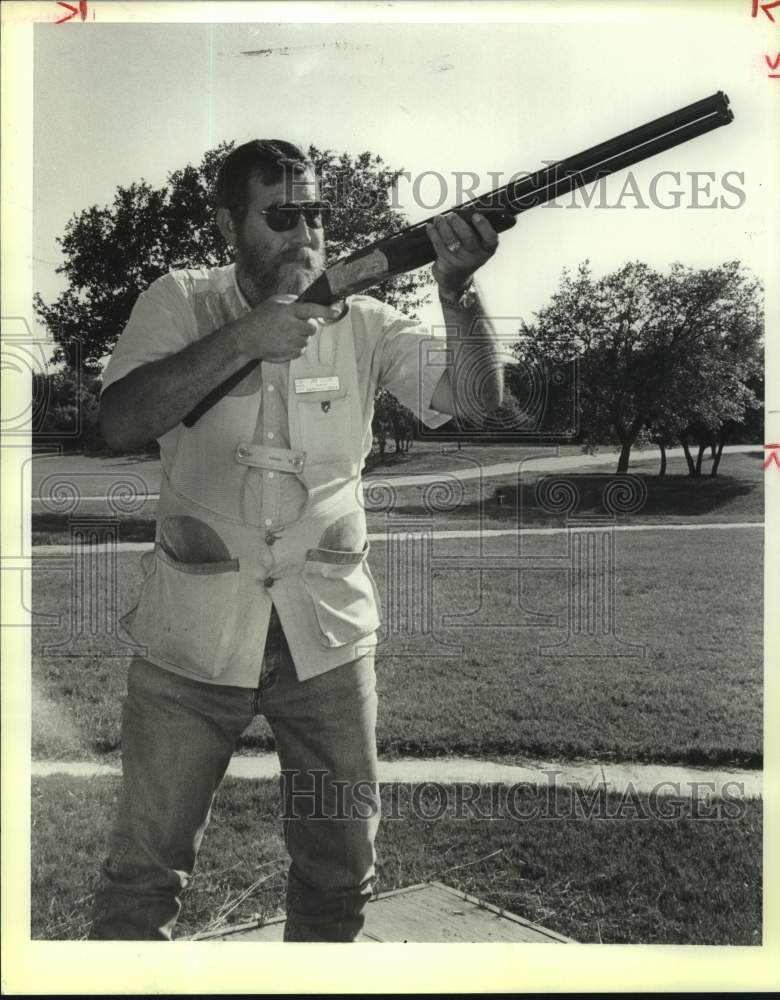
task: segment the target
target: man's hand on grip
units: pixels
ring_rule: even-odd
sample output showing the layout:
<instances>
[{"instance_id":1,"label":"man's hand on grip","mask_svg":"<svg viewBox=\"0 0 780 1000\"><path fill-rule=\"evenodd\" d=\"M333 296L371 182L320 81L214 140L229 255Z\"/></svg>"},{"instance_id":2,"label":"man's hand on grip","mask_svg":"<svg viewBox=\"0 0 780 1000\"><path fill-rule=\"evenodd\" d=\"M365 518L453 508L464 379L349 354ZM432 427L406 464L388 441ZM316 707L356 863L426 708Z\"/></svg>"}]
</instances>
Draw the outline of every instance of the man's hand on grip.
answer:
<instances>
[{"instance_id":1,"label":"man's hand on grip","mask_svg":"<svg viewBox=\"0 0 780 1000\"><path fill-rule=\"evenodd\" d=\"M237 345L240 352L250 359L258 359L272 363L284 363L302 355L310 337L317 332L321 321L332 321L340 315L341 310L337 307L298 302L295 296L278 294L266 299L245 316L236 321L235 328Z\"/></svg>"}]
</instances>

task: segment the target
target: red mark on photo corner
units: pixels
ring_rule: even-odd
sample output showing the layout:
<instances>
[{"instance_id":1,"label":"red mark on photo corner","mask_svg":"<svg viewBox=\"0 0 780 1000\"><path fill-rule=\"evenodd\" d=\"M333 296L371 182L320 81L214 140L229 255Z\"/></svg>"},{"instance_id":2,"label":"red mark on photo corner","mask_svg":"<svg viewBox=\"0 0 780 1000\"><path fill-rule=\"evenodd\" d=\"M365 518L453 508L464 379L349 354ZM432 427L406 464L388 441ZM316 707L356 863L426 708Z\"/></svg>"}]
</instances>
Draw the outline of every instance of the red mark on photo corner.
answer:
<instances>
[{"instance_id":1,"label":"red mark on photo corner","mask_svg":"<svg viewBox=\"0 0 780 1000\"><path fill-rule=\"evenodd\" d=\"M768 67L772 70L778 70L780 67L780 52L778 52L773 60L771 60L769 55L765 53L764 58ZM768 78L780 78L780 73L774 72L776 73L769 73Z\"/></svg>"},{"instance_id":2,"label":"red mark on photo corner","mask_svg":"<svg viewBox=\"0 0 780 1000\"><path fill-rule=\"evenodd\" d=\"M778 454L780 451L780 443L775 443L773 444L765 444L764 449L770 451L763 465L763 469L765 470L774 462L780 470L780 455Z\"/></svg>"},{"instance_id":3,"label":"red mark on photo corner","mask_svg":"<svg viewBox=\"0 0 780 1000\"><path fill-rule=\"evenodd\" d=\"M59 24L70 20L79 14L82 22L86 20L88 9L88 5L87 0L79 0L78 7L72 5L64 0L57 0L57 5L68 10L69 13L55 22ZM776 1L780 4L780 0Z\"/></svg>"},{"instance_id":4,"label":"red mark on photo corner","mask_svg":"<svg viewBox=\"0 0 780 1000\"><path fill-rule=\"evenodd\" d=\"M771 9L780 6L780 0L773 0L773 2L761 3L760 0L752 0L752 17L754 18L758 16L759 9L762 10L772 23L775 23L775 19L771 12Z\"/></svg>"}]
</instances>

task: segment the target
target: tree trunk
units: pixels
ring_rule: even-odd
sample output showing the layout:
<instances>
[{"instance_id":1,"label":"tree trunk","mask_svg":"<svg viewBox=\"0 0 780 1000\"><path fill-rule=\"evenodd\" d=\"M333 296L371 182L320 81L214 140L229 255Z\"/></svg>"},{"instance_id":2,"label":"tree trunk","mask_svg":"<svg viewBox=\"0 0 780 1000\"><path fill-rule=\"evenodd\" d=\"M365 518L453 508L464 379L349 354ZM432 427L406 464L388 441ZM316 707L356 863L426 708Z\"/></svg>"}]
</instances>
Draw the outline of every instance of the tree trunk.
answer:
<instances>
[{"instance_id":1,"label":"tree trunk","mask_svg":"<svg viewBox=\"0 0 780 1000\"><path fill-rule=\"evenodd\" d=\"M633 441L625 441L622 445L617 468L617 474L624 474L628 472L630 454Z\"/></svg>"},{"instance_id":2,"label":"tree trunk","mask_svg":"<svg viewBox=\"0 0 780 1000\"><path fill-rule=\"evenodd\" d=\"M724 447L726 441L722 441L718 443L710 472L710 476L715 476L718 474L718 470Z\"/></svg>"},{"instance_id":3,"label":"tree trunk","mask_svg":"<svg viewBox=\"0 0 780 1000\"><path fill-rule=\"evenodd\" d=\"M718 432L717 443L717 447L713 446L713 464L710 472L710 476L717 476L724 447L729 437L729 430L723 428Z\"/></svg>"},{"instance_id":4,"label":"tree trunk","mask_svg":"<svg viewBox=\"0 0 780 1000\"><path fill-rule=\"evenodd\" d=\"M631 449L646 421L644 416L640 415L635 418L628 428L624 427L616 419L613 424L616 434L621 443L621 450L618 463L617 474L625 474L628 470Z\"/></svg>"},{"instance_id":5,"label":"tree trunk","mask_svg":"<svg viewBox=\"0 0 780 1000\"><path fill-rule=\"evenodd\" d=\"M717 445L715 441L713 441L710 446L711 450L711 458L713 462L716 460L717 451L718 451Z\"/></svg>"},{"instance_id":6,"label":"tree trunk","mask_svg":"<svg viewBox=\"0 0 780 1000\"><path fill-rule=\"evenodd\" d=\"M689 476L696 476L695 466L691 455L686 433L684 431L680 433L680 439L684 452L688 468Z\"/></svg>"},{"instance_id":7,"label":"tree trunk","mask_svg":"<svg viewBox=\"0 0 780 1000\"><path fill-rule=\"evenodd\" d=\"M660 451L661 461L660 468L658 473L659 477L665 476L667 467L667 457L665 444L660 441L656 441Z\"/></svg>"},{"instance_id":8,"label":"tree trunk","mask_svg":"<svg viewBox=\"0 0 780 1000\"><path fill-rule=\"evenodd\" d=\"M695 470L695 474L697 477L701 475L701 471L703 456L707 446L704 444L700 444L699 447L696 462Z\"/></svg>"}]
</instances>

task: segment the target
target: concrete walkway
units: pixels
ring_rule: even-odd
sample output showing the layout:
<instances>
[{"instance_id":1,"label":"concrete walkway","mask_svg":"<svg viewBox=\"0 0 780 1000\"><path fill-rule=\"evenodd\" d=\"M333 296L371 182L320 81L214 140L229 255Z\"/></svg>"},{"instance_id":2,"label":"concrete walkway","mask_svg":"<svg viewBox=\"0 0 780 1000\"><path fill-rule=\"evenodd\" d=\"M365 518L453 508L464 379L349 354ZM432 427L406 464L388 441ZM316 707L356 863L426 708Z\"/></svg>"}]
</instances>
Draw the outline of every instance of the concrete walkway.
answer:
<instances>
[{"instance_id":1,"label":"concrete walkway","mask_svg":"<svg viewBox=\"0 0 780 1000\"><path fill-rule=\"evenodd\" d=\"M547 761L531 761L520 764L506 764L467 758L403 758L379 762L379 781L384 782L419 784L424 782L497 784L512 785L521 783L539 787L573 787L591 789L606 786L608 791L618 793L630 791L666 796L707 798L712 795L740 799L761 797L762 791L762 772L754 770L710 769L648 764L598 763L574 763ZM121 772L119 766L86 762L50 761L32 761L32 776L39 777L60 774L82 777L118 776ZM243 779L271 779L279 775L279 763L275 753L251 756L234 756L228 770L228 776Z\"/></svg>"},{"instance_id":2,"label":"concrete walkway","mask_svg":"<svg viewBox=\"0 0 780 1000\"><path fill-rule=\"evenodd\" d=\"M484 539L502 536L551 535L587 532L594 530L587 526L570 526L553 528L461 529L449 529L433 530L432 536L434 540L478 538ZM617 532L683 531L764 529L764 522L734 522L690 523L676 524L613 525L611 529ZM91 549L96 552L111 550L115 552L142 552L151 550L154 546L152 542L118 542L92 545ZM37 556L56 555L69 555L73 552L71 544L33 545L32 554ZM373 543L387 542L388 532L368 532L368 539ZM411 528L406 534L415 534Z\"/></svg>"}]
</instances>

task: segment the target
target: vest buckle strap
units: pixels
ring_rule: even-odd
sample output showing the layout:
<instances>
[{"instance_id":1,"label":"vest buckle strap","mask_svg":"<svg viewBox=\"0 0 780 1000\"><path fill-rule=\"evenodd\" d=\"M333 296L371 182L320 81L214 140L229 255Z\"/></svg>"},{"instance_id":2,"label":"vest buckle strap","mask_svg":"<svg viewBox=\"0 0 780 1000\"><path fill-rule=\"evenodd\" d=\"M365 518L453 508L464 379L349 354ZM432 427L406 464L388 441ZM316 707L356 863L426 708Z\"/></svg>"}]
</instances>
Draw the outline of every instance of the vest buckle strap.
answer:
<instances>
[{"instance_id":1,"label":"vest buckle strap","mask_svg":"<svg viewBox=\"0 0 780 1000\"><path fill-rule=\"evenodd\" d=\"M244 442L240 442L235 451L235 460L240 464L256 468L269 469L296 474L300 473L303 469L306 455L303 451L276 448Z\"/></svg>"}]
</instances>

